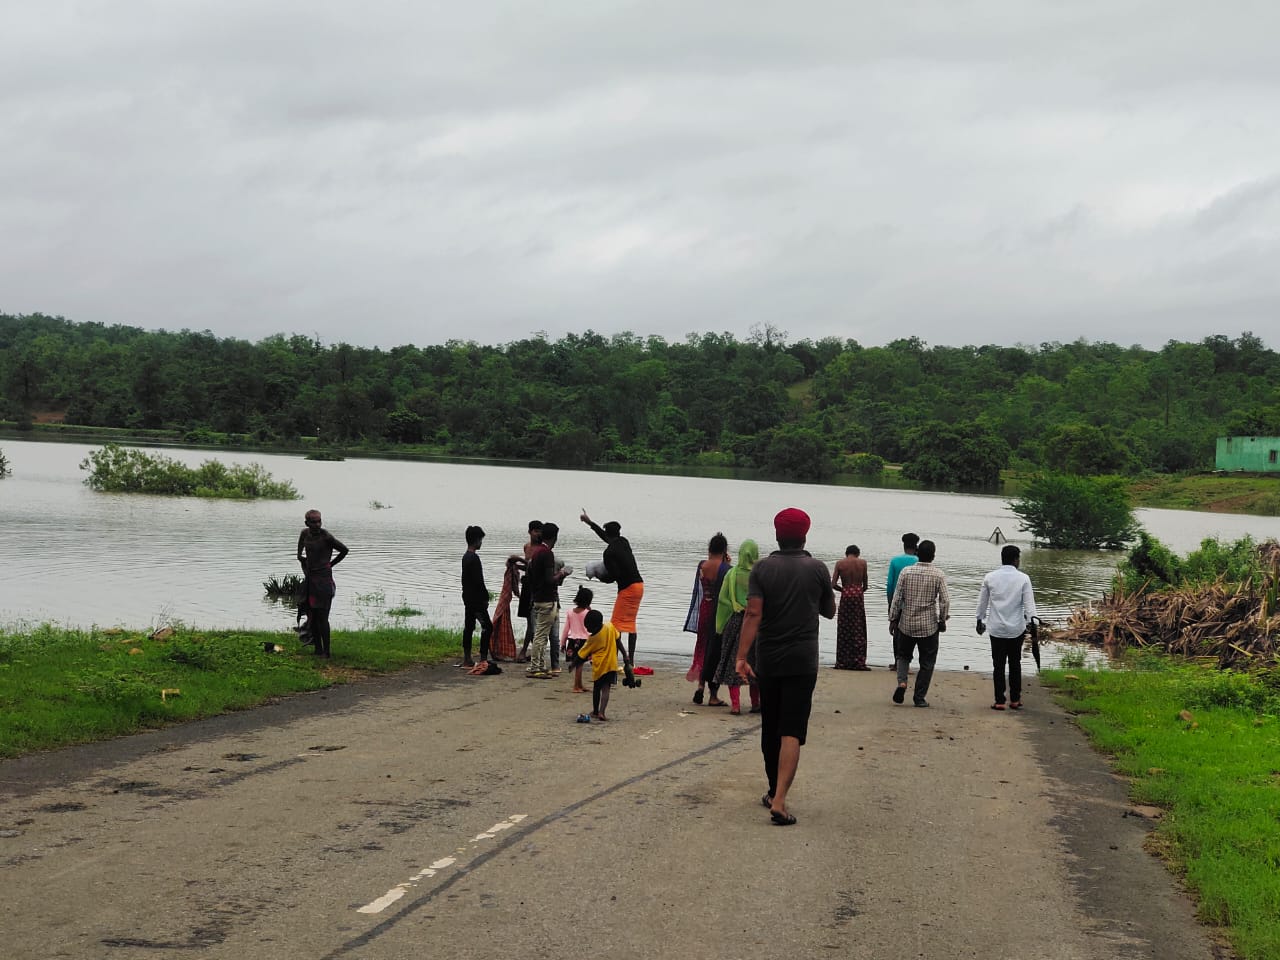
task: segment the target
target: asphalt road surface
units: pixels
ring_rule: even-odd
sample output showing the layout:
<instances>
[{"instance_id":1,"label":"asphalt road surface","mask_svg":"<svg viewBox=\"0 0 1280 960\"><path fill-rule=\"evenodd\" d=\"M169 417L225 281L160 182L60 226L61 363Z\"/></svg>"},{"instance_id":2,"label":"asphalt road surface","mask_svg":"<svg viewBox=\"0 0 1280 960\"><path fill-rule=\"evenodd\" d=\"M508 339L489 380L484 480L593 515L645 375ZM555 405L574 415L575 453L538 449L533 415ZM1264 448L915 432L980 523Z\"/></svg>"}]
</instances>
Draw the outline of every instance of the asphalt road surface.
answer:
<instances>
[{"instance_id":1,"label":"asphalt road surface","mask_svg":"<svg viewBox=\"0 0 1280 960\"><path fill-rule=\"evenodd\" d=\"M692 704L682 668L661 664L640 690L615 689L608 723L575 724L591 697L570 693L570 680L527 681L516 666L500 677L471 678L446 665L295 698L251 711L101 744L0 763L0 958L457 958L934 958L1003 957L1195 960L1229 956L1193 918L1192 905L1142 844L1151 824L1130 814L1124 787L1032 680L1021 713L990 711L990 678L972 673L936 674L929 710L891 704L892 673L823 671L790 808L798 824L774 827L759 800L765 789L756 716Z\"/></svg>"}]
</instances>

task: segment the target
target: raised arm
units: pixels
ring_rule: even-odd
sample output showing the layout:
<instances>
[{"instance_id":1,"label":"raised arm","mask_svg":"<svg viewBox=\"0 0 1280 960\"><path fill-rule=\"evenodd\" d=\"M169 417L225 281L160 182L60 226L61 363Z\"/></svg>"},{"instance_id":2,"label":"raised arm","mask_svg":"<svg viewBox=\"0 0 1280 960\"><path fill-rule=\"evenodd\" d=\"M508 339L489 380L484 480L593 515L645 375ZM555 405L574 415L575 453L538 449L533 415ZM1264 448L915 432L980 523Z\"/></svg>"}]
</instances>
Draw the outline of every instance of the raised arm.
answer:
<instances>
[{"instance_id":1,"label":"raised arm","mask_svg":"<svg viewBox=\"0 0 1280 960\"><path fill-rule=\"evenodd\" d=\"M584 509L580 515L580 520L591 528L600 539L605 542L609 542L607 537L603 529L592 521Z\"/></svg>"}]
</instances>

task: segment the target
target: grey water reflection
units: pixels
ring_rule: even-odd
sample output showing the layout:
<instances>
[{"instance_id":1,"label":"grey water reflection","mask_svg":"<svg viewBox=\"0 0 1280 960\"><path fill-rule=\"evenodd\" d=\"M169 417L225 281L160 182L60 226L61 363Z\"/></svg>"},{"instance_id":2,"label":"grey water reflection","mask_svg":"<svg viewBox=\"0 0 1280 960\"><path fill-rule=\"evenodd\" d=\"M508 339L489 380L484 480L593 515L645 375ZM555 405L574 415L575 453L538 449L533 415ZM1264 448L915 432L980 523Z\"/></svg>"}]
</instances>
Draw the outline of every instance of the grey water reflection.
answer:
<instances>
[{"instance_id":1,"label":"grey water reflection","mask_svg":"<svg viewBox=\"0 0 1280 960\"><path fill-rule=\"evenodd\" d=\"M984 669L990 664L987 641L973 632L973 613L982 576L999 563L999 548L986 539L997 526L1014 541L1027 545L1002 497L649 474L569 471L501 465L369 460L314 462L291 456L218 452L224 462L261 462L276 478L292 480L305 497L299 502L236 502L97 494L85 487L78 465L92 446L5 441L4 447L15 474L0 483L0 526L4 539L0 624L39 623L144 627L172 618L194 626L287 629L292 611L264 599L262 580L295 572L294 551L304 509L321 508L327 525L353 552L336 573L339 591L333 619L338 630L386 619L386 609L406 604L423 612L406 623L460 627L459 572L464 526L477 522L489 533L482 554L489 584L496 592L503 555L521 548L528 519L555 520L563 529L557 554L580 572L603 546L577 519L582 506L599 522L616 518L634 546L647 586L639 622L641 650L678 657L692 650L692 636L681 632L695 568L712 533L723 531L733 545L753 537L767 553L772 544L771 517L784 506L802 506L813 518L809 549L830 565L854 542L871 565L872 588L867 600L871 662L888 665L890 650L883 585L887 560L899 551L901 533L909 529L938 542L938 563L950 580L953 622L943 639L940 667ZM1045 616L1053 620L1109 589L1117 554L1025 549L1023 558ZM1176 550L1188 550L1206 536L1280 536L1278 519L1144 509L1141 521ZM171 448L164 453L193 465L216 454ZM822 651L827 663L834 657L834 623L822 623ZM593 583L600 607L612 604L613 588ZM564 593L586 581L575 572Z\"/></svg>"}]
</instances>

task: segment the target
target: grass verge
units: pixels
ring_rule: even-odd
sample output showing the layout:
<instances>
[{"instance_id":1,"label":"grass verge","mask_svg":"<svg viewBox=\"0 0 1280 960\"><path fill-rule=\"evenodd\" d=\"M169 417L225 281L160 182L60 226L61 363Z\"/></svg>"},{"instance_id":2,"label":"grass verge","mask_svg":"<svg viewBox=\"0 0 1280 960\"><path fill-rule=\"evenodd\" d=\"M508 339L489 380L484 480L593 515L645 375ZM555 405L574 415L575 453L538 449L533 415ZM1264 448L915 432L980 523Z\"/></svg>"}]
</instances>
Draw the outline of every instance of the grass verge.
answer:
<instances>
[{"instance_id":1,"label":"grass verge","mask_svg":"<svg viewBox=\"0 0 1280 960\"><path fill-rule=\"evenodd\" d=\"M1198 915L1203 922L1221 927L1242 960L1266 960L1280 956L1280 675L1245 674L1149 655L1133 657L1123 670L1088 671L1084 669L1045 671L1041 681L1055 688L1064 707L1078 714L1077 720L1097 748L1113 756L1116 769L1131 778L1130 795L1135 802L1160 806L1167 811L1156 827L1149 847L1160 854L1198 897Z\"/></svg>"},{"instance_id":2,"label":"grass verge","mask_svg":"<svg viewBox=\"0 0 1280 960\"><path fill-rule=\"evenodd\" d=\"M0 630L0 757L13 757L39 750L104 739L174 723L252 707L279 696L336 685L361 675L384 673L458 654L461 639L456 632L433 628L422 630L388 627L333 633L333 660L316 658L289 633L179 630L165 640L151 640L145 632L58 629L47 625L17 633ZM282 645L283 652L267 652L265 644Z\"/></svg>"}]
</instances>

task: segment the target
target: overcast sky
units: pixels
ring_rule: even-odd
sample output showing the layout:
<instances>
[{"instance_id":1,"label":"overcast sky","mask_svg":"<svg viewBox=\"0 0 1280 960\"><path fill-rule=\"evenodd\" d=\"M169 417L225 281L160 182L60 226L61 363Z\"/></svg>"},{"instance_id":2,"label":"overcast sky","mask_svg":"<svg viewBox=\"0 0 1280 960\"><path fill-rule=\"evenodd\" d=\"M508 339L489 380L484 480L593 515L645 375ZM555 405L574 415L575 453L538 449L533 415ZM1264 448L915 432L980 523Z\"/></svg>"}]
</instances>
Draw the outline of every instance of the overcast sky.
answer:
<instances>
[{"instance_id":1,"label":"overcast sky","mask_svg":"<svg viewBox=\"0 0 1280 960\"><path fill-rule=\"evenodd\" d=\"M682 338L690 331L729 331L745 338L754 324L773 324L795 340L833 335L875 346L906 335L945 344L1102 340L1150 345L1250 330L1280 348L1280 6L1268 0L827 2L545 0L452 2L284 0L7 0L0 22L0 310L257 339L278 331L377 346L468 339L489 343L591 330Z\"/></svg>"}]
</instances>

